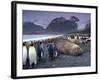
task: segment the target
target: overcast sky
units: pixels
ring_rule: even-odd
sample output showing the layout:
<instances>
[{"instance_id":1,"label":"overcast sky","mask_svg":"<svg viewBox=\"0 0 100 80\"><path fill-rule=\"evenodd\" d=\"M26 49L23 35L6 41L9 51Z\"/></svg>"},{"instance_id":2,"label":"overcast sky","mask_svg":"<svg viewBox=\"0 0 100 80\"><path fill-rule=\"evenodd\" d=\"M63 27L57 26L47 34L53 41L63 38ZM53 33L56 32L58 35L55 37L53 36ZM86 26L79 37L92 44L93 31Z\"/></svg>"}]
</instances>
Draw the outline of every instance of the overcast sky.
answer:
<instances>
[{"instance_id":1,"label":"overcast sky","mask_svg":"<svg viewBox=\"0 0 100 80\"><path fill-rule=\"evenodd\" d=\"M87 21L89 21L91 16L89 13L80 13L76 12L78 13L64 12L58 12L44 11L39 11L27 10L23 10L23 22L27 22L26 21L35 23L35 24L43 26L43 28L46 28L51 21L55 18L64 17L67 19L71 18L69 17L71 16L75 16L79 18L80 20L78 23L78 27L79 25L78 29L84 29L85 24L86 26Z\"/></svg>"}]
</instances>

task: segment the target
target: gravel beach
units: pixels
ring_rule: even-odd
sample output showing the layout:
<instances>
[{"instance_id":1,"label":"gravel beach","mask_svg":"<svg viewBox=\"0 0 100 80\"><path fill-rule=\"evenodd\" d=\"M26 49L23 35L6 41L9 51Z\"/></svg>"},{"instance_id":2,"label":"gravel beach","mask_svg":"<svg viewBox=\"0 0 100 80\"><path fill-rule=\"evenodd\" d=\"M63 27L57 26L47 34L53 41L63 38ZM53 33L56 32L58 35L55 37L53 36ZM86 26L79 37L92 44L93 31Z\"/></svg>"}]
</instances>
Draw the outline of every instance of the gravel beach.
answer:
<instances>
[{"instance_id":1,"label":"gravel beach","mask_svg":"<svg viewBox=\"0 0 100 80\"><path fill-rule=\"evenodd\" d=\"M40 60L42 61L39 61L37 65L33 68L30 69L34 69L47 68L54 68L69 67L77 67L90 66L91 64L90 65L91 61L91 54L90 49L91 45L90 47L90 42L86 43L88 44L80 44L80 46L84 51L82 55L76 56L67 55L59 53L59 56L58 56L52 60L49 59L47 48L44 46L44 53L45 51L44 58Z\"/></svg>"}]
</instances>

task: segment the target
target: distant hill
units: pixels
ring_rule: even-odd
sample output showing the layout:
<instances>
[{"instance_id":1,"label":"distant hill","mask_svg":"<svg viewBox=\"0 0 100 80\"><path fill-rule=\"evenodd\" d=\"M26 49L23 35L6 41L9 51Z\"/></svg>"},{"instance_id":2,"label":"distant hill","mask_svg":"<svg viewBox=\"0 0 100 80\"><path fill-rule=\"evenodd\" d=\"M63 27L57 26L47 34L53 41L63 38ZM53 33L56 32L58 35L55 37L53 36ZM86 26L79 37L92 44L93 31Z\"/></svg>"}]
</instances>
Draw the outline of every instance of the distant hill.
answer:
<instances>
[{"instance_id":1,"label":"distant hill","mask_svg":"<svg viewBox=\"0 0 100 80\"><path fill-rule=\"evenodd\" d=\"M85 29L81 30L79 30L71 33L84 33L91 34L91 23L87 23L85 26Z\"/></svg>"},{"instance_id":2,"label":"distant hill","mask_svg":"<svg viewBox=\"0 0 100 80\"><path fill-rule=\"evenodd\" d=\"M53 19L49 25L48 26L46 30L52 32L60 32L58 33L62 32L60 33L67 32L65 33L72 31L76 31L78 26L76 25L78 24L70 20L66 20L64 17L61 17Z\"/></svg>"},{"instance_id":3,"label":"distant hill","mask_svg":"<svg viewBox=\"0 0 100 80\"><path fill-rule=\"evenodd\" d=\"M36 34L40 33L44 30L43 27L42 27L31 22L24 22L23 25L23 34Z\"/></svg>"},{"instance_id":4,"label":"distant hill","mask_svg":"<svg viewBox=\"0 0 100 80\"><path fill-rule=\"evenodd\" d=\"M84 29L81 31L79 32L84 33L91 33L91 23L89 22L87 22L86 26L85 24L85 29Z\"/></svg>"},{"instance_id":5,"label":"distant hill","mask_svg":"<svg viewBox=\"0 0 100 80\"><path fill-rule=\"evenodd\" d=\"M86 32L90 33L91 31L91 24L92 23L88 22L85 27L85 32Z\"/></svg>"}]
</instances>

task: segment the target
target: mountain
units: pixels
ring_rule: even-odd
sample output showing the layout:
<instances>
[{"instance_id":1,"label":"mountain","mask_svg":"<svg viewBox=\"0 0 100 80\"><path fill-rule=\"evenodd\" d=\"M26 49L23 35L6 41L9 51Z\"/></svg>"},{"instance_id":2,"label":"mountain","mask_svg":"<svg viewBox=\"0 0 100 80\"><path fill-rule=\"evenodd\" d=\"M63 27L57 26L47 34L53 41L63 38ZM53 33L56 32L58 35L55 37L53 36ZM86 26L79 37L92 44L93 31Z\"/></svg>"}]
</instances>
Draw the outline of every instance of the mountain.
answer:
<instances>
[{"instance_id":1,"label":"mountain","mask_svg":"<svg viewBox=\"0 0 100 80\"><path fill-rule=\"evenodd\" d=\"M23 22L23 34L36 34L40 33L44 30L43 27L42 27L31 22Z\"/></svg>"},{"instance_id":2,"label":"mountain","mask_svg":"<svg viewBox=\"0 0 100 80\"><path fill-rule=\"evenodd\" d=\"M91 32L91 24L92 23L88 22L85 27L85 31L89 33Z\"/></svg>"},{"instance_id":3,"label":"mountain","mask_svg":"<svg viewBox=\"0 0 100 80\"><path fill-rule=\"evenodd\" d=\"M85 29L84 29L78 32L83 33L89 33L90 35L91 31L91 23L89 22L85 25Z\"/></svg>"},{"instance_id":4,"label":"mountain","mask_svg":"<svg viewBox=\"0 0 100 80\"><path fill-rule=\"evenodd\" d=\"M77 23L70 20L67 20L63 17L58 17L60 18L56 18L51 21L47 28L47 31L54 32L60 32L58 33L62 32L60 33L66 33L72 31L76 31L78 26L77 27Z\"/></svg>"},{"instance_id":5,"label":"mountain","mask_svg":"<svg viewBox=\"0 0 100 80\"><path fill-rule=\"evenodd\" d=\"M86 27L82 30L79 30L71 33L80 33L91 34L91 23L87 23L85 26Z\"/></svg>"}]
</instances>

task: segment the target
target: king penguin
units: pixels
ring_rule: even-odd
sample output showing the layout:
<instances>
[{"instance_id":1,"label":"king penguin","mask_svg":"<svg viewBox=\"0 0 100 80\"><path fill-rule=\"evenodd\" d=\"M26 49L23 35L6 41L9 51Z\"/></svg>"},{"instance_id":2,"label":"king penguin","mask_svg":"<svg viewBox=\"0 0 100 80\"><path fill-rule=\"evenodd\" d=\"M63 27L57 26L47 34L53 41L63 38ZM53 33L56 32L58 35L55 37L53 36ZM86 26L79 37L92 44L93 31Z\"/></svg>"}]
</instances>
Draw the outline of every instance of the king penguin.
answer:
<instances>
[{"instance_id":1,"label":"king penguin","mask_svg":"<svg viewBox=\"0 0 100 80\"><path fill-rule=\"evenodd\" d=\"M23 42L23 51L22 58L22 62L24 66L26 65L27 53L26 42Z\"/></svg>"},{"instance_id":2,"label":"king penguin","mask_svg":"<svg viewBox=\"0 0 100 80\"><path fill-rule=\"evenodd\" d=\"M36 50L33 44L33 42L31 42L29 48L29 54L30 64L32 67L34 63L35 66L37 63L37 55Z\"/></svg>"}]
</instances>

